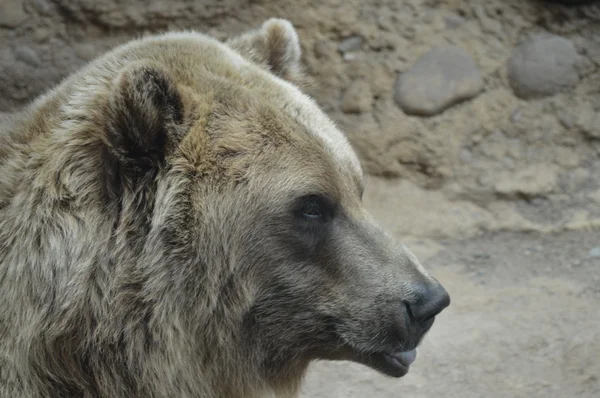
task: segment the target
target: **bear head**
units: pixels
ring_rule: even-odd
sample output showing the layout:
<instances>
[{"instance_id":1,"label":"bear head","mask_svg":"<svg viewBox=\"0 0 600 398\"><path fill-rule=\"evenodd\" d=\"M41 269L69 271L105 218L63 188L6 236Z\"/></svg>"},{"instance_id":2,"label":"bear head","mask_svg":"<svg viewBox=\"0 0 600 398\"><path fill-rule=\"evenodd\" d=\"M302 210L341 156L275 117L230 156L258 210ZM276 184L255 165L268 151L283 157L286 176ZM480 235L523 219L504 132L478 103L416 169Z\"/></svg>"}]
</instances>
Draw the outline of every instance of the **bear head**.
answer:
<instances>
[{"instance_id":1,"label":"bear head","mask_svg":"<svg viewBox=\"0 0 600 398\"><path fill-rule=\"evenodd\" d=\"M97 165L101 175L92 182L102 186L93 199L100 202L115 224L116 234L122 237L114 262L121 264L113 317L124 322L133 314L147 325L148 340L156 342L156 350L192 356L198 373L211 371L229 380L256 379L275 389L290 389L313 359L337 359L357 361L396 378L405 375L415 357L415 349L438 315L450 303L448 294L407 248L383 231L363 207L364 178L359 161L345 137L315 103L295 85L302 80L301 49L296 32L288 21L273 18L258 29L222 43L195 33L174 33L138 40L111 53L94 66L111 83L91 93L89 87L102 79L88 79L85 94L72 93L70 97L89 105L70 104L71 120L91 125L86 131L101 142ZM85 70L77 79L87 79Z\"/></svg>"}]
</instances>

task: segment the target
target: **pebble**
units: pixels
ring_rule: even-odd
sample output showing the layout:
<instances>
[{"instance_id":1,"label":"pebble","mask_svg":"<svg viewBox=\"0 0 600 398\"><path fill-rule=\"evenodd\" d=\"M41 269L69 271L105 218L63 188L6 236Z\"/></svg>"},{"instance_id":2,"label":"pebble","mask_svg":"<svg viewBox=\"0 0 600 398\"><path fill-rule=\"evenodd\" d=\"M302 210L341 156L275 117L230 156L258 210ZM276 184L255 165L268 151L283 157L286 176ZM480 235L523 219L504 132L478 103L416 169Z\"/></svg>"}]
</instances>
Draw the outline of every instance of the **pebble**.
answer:
<instances>
[{"instance_id":1,"label":"pebble","mask_svg":"<svg viewBox=\"0 0 600 398\"><path fill-rule=\"evenodd\" d=\"M15 57L16 59L32 66L39 66L41 62L39 57L36 51L29 47L22 46L15 49Z\"/></svg>"},{"instance_id":2,"label":"pebble","mask_svg":"<svg viewBox=\"0 0 600 398\"><path fill-rule=\"evenodd\" d=\"M365 113L371 110L373 96L372 95L370 87L368 83L362 80L357 80L350 85L345 92L342 98L340 105L341 110L345 113Z\"/></svg>"},{"instance_id":3,"label":"pebble","mask_svg":"<svg viewBox=\"0 0 600 398\"><path fill-rule=\"evenodd\" d=\"M51 15L52 11L52 7L51 6L47 0L33 0L32 3L33 7L41 14L47 16Z\"/></svg>"},{"instance_id":4,"label":"pebble","mask_svg":"<svg viewBox=\"0 0 600 398\"><path fill-rule=\"evenodd\" d=\"M491 257L491 255L487 253L483 253L479 252L477 253L473 253L473 258L480 260L489 260Z\"/></svg>"},{"instance_id":5,"label":"pebble","mask_svg":"<svg viewBox=\"0 0 600 398\"><path fill-rule=\"evenodd\" d=\"M600 247L596 247L592 249L588 252L588 257L595 258L599 258L600 256Z\"/></svg>"},{"instance_id":6,"label":"pebble","mask_svg":"<svg viewBox=\"0 0 600 398\"><path fill-rule=\"evenodd\" d=\"M521 109L517 107L511 114L510 117L511 122L514 123L518 123L522 116L522 114Z\"/></svg>"},{"instance_id":7,"label":"pebble","mask_svg":"<svg viewBox=\"0 0 600 398\"><path fill-rule=\"evenodd\" d=\"M551 192L555 189L558 183L558 172L554 166L540 164L530 166L519 171L506 173L498 176L494 188L497 193L503 196L513 198L529 198L542 196Z\"/></svg>"},{"instance_id":8,"label":"pebble","mask_svg":"<svg viewBox=\"0 0 600 398\"><path fill-rule=\"evenodd\" d=\"M589 198L594 201L598 203L600 203L600 189L598 190L593 192L589 194L588 195Z\"/></svg>"},{"instance_id":9,"label":"pebble","mask_svg":"<svg viewBox=\"0 0 600 398\"><path fill-rule=\"evenodd\" d=\"M23 5L21 0L0 0L0 27L15 28L19 26L27 17L26 13L24 12Z\"/></svg>"},{"instance_id":10,"label":"pebble","mask_svg":"<svg viewBox=\"0 0 600 398\"><path fill-rule=\"evenodd\" d=\"M456 46L441 46L433 49L419 58L407 71L399 75L396 81L394 91L394 98L397 104L408 114L424 116L429 116L437 114L457 103L475 96L483 89L483 81L479 69L470 55L464 50Z\"/></svg>"},{"instance_id":11,"label":"pebble","mask_svg":"<svg viewBox=\"0 0 600 398\"><path fill-rule=\"evenodd\" d=\"M577 127L589 138L600 139L600 113L594 110L591 105L587 105L582 107L579 111L578 118L576 122Z\"/></svg>"},{"instance_id":12,"label":"pebble","mask_svg":"<svg viewBox=\"0 0 600 398\"><path fill-rule=\"evenodd\" d=\"M350 52L348 53L344 53L342 58L344 59L342 60L349 62L349 61L353 61L360 60L365 58L364 54L363 54L356 52Z\"/></svg>"},{"instance_id":13,"label":"pebble","mask_svg":"<svg viewBox=\"0 0 600 398\"><path fill-rule=\"evenodd\" d=\"M558 120L564 128L569 129L571 129L575 124L574 119L572 115L562 110L559 110L556 115Z\"/></svg>"},{"instance_id":14,"label":"pebble","mask_svg":"<svg viewBox=\"0 0 600 398\"><path fill-rule=\"evenodd\" d=\"M358 35L355 35L348 38L347 38L338 44L338 50L342 53L344 53L356 51L360 49L362 45L363 41L362 37Z\"/></svg>"},{"instance_id":15,"label":"pebble","mask_svg":"<svg viewBox=\"0 0 600 398\"><path fill-rule=\"evenodd\" d=\"M51 33L49 29L45 28L37 28L33 33L33 37L36 42L44 42L50 37Z\"/></svg>"},{"instance_id":16,"label":"pebble","mask_svg":"<svg viewBox=\"0 0 600 398\"><path fill-rule=\"evenodd\" d=\"M576 167L580 163L580 159L576 151L569 148L563 147L555 147L554 152L554 159L557 164L563 167L568 169Z\"/></svg>"},{"instance_id":17,"label":"pebble","mask_svg":"<svg viewBox=\"0 0 600 398\"><path fill-rule=\"evenodd\" d=\"M536 35L524 41L514 49L507 66L507 72L511 87L517 96L524 99L550 96L573 87L579 82L579 74L576 68L582 59L571 41L562 37L554 35Z\"/></svg>"},{"instance_id":18,"label":"pebble","mask_svg":"<svg viewBox=\"0 0 600 398\"><path fill-rule=\"evenodd\" d=\"M390 20L389 16L385 15L380 15L377 19L376 24L377 22L377 25L382 31L389 32L393 31L393 24Z\"/></svg>"}]
</instances>

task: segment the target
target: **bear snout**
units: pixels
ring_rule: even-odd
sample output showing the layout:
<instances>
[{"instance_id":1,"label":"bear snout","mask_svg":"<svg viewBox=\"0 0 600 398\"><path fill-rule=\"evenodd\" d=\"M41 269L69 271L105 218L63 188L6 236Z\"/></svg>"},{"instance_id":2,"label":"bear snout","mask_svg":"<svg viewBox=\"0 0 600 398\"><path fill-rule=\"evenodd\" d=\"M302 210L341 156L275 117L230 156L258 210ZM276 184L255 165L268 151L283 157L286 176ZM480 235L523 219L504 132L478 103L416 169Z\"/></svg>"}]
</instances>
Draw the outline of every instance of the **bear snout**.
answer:
<instances>
[{"instance_id":1,"label":"bear snout","mask_svg":"<svg viewBox=\"0 0 600 398\"><path fill-rule=\"evenodd\" d=\"M443 311L447 307L450 305L450 297L445 288L439 283L439 282L435 281L431 283L421 283L413 288L416 294L414 294L415 299L410 301L405 302L406 307L411 320L421 325L425 325L432 322L433 318Z\"/></svg>"}]
</instances>

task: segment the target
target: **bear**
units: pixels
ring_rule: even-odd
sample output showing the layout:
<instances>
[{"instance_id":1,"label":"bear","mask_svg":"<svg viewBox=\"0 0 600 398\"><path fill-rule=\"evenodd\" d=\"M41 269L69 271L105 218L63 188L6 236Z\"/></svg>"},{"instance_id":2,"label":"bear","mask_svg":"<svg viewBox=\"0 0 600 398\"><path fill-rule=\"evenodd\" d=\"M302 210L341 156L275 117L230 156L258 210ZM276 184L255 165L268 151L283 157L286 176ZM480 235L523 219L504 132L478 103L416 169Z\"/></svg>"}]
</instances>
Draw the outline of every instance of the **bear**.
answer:
<instances>
[{"instance_id":1,"label":"bear","mask_svg":"<svg viewBox=\"0 0 600 398\"><path fill-rule=\"evenodd\" d=\"M117 47L93 61L2 123L0 130L0 397L41 397L251 397L297 395L307 368L315 359L355 361L392 377L404 377L415 358L417 346L451 298L406 247L383 230L361 204L366 182L360 162L345 136L301 88L304 80L298 34L288 20L272 18L251 31L221 41L195 31L171 32L139 38Z\"/></svg>"}]
</instances>

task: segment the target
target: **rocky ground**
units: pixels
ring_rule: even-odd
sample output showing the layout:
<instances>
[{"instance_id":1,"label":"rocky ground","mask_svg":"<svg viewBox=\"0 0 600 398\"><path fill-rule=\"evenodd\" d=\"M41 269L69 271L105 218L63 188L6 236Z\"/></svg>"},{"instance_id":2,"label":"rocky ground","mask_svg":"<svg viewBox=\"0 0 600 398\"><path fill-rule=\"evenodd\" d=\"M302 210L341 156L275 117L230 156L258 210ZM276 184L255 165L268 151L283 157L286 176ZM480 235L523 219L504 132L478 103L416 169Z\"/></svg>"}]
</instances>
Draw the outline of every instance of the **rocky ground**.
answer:
<instances>
[{"instance_id":1,"label":"rocky ground","mask_svg":"<svg viewBox=\"0 0 600 398\"><path fill-rule=\"evenodd\" d=\"M542 0L279 0L1 0L0 9L0 113L15 110L107 49L142 34L177 29L198 29L222 38L256 26L273 15L290 19L299 30L311 86L308 90L347 133L370 176L365 202L384 225L410 246L450 291L454 304L442 315L423 345L413 370L402 380L390 380L354 364L316 364L309 375L304 395L318 397L410 396L423 397L600 397L599 289L600 245L600 3L572 7Z\"/></svg>"}]
</instances>

